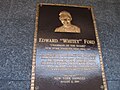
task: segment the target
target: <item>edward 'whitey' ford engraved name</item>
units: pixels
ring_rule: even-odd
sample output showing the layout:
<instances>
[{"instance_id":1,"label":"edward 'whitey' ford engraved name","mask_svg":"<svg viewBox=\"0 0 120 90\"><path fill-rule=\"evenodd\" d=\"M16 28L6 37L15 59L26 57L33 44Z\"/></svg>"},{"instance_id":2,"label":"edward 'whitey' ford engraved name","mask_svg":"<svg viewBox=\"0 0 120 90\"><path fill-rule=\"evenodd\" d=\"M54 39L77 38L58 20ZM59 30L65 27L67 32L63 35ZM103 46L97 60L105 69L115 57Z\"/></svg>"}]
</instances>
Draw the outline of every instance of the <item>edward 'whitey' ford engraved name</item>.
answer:
<instances>
[{"instance_id":1,"label":"edward 'whitey' ford engraved name","mask_svg":"<svg viewBox=\"0 0 120 90\"><path fill-rule=\"evenodd\" d=\"M58 43L59 42L68 43L81 44L79 43L90 44L96 44L95 40L81 39L51 39L39 38L39 42L52 43Z\"/></svg>"}]
</instances>

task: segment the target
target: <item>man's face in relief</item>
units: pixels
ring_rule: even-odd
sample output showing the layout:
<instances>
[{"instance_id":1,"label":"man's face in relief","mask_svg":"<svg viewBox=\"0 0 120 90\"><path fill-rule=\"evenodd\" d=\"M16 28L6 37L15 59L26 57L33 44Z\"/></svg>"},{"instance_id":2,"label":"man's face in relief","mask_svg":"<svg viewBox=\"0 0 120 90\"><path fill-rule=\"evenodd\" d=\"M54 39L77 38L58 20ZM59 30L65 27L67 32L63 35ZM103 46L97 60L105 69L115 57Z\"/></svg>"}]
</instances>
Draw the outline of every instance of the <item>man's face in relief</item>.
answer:
<instances>
[{"instance_id":1,"label":"man's face in relief","mask_svg":"<svg viewBox=\"0 0 120 90\"><path fill-rule=\"evenodd\" d=\"M80 28L75 25L71 24L72 18L71 14L69 12L65 11L61 11L59 14L59 19L63 25L55 29L55 32L63 32L76 33L80 33Z\"/></svg>"},{"instance_id":2,"label":"man's face in relief","mask_svg":"<svg viewBox=\"0 0 120 90\"><path fill-rule=\"evenodd\" d=\"M71 25L71 21L72 19L70 15L69 16L67 12L62 12L64 13L61 13L59 18L62 24L65 26Z\"/></svg>"}]
</instances>

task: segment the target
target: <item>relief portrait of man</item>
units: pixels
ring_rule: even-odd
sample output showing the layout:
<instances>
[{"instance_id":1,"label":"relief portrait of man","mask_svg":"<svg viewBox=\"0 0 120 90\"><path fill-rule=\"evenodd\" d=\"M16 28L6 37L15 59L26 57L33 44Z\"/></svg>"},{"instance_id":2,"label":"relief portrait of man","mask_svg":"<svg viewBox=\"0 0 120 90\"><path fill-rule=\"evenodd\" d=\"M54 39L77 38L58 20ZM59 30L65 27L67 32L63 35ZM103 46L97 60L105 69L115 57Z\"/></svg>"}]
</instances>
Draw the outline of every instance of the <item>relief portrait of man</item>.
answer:
<instances>
[{"instance_id":1,"label":"relief portrait of man","mask_svg":"<svg viewBox=\"0 0 120 90\"><path fill-rule=\"evenodd\" d=\"M63 25L55 29L55 32L62 32L75 33L80 33L81 32L80 28L76 26L71 23L72 19L72 17L70 13L66 11L61 11L59 14L59 19Z\"/></svg>"}]
</instances>

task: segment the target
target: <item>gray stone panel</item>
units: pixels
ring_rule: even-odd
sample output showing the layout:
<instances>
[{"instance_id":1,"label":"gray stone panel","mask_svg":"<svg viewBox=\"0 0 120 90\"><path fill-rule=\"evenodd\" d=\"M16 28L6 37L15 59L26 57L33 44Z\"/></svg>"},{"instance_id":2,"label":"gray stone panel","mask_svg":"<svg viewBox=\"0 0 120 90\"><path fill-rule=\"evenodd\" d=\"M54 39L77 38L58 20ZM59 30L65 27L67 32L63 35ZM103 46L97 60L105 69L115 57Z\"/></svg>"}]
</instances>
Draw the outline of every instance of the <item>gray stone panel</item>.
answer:
<instances>
[{"instance_id":1,"label":"gray stone panel","mask_svg":"<svg viewBox=\"0 0 120 90\"><path fill-rule=\"evenodd\" d=\"M100 3L96 3L95 6L94 10L96 18L97 26L100 39L102 47L103 48L109 48L107 49L114 48L119 48L120 44L120 40L119 42L120 37L119 36L120 32L119 27L120 29L119 22L120 24L120 19L118 18L119 16L118 17L119 13L117 11L118 11L120 10L117 8L117 10L116 12L116 5L118 8L119 7L117 3L113 4L111 3L107 3L103 4L101 1Z\"/></svg>"},{"instance_id":2,"label":"gray stone panel","mask_svg":"<svg viewBox=\"0 0 120 90\"><path fill-rule=\"evenodd\" d=\"M108 81L108 86L109 88L107 89L112 90L120 90L120 81Z\"/></svg>"},{"instance_id":3,"label":"gray stone panel","mask_svg":"<svg viewBox=\"0 0 120 90\"><path fill-rule=\"evenodd\" d=\"M120 48L119 45L120 47L120 39L119 35L120 33L119 28L120 26L116 24L116 27L113 26L108 23L104 22L97 22L97 26L99 35L102 48L106 48L109 49L114 48L115 49Z\"/></svg>"},{"instance_id":4,"label":"gray stone panel","mask_svg":"<svg viewBox=\"0 0 120 90\"><path fill-rule=\"evenodd\" d=\"M30 85L30 81L16 81L4 80L0 80L0 90L30 90L30 86L28 85Z\"/></svg>"},{"instance_id":5,"label":"gray stone panel","mask_svg":"<svg viewBox=\"0 0 120 90\"><path fill-rule=\"evenodd\" d=\"M107 80L116 80L117 81L118 80L119 82L120 78L120 70L119 65L120 67L120 60L119 62L120 57L119 53L120 55L120 53L119 49L110 49L104 48L103 50L102 48L103 58L105 68L105 72L106 74Z\"/></svg>"},{"instance_id":6,"label":"gray stone panel","mask_svg":"<svg viewBox=\"0 0 120 90\"><path fill-rule=\"evenodd\" d=\"M13 0L0 0L0 18L8 18L9 13L10 11L11 5L11 1Z\"/></svg>"},{"instance_id":7,"label":"gray stone panel","mask_svg":"<svg viewBox=\"0 0 120 90\"><path fill-rule=\"evenodd\" d=\"M80 0L67 0L67 4L77 5L81 5L82 3L82 1Z\"/></svg>"},{"instance_id":8,"label":"gray stone panel","mask_svg":"<svg viewBox=\"0 0 120 90\"><path fill-rule=\"evenodd\" d=\"M43 3L54 3L59 4L63 4L67 3L67 0L38 0L38 2Z\"/></svg>"},{"instance_id":9,"label":"gray stone panel","mask_svg":"<svg viewBox=\"0 0 120 90\"><path fill-rule=\"evenodd\" d=\"M120 3L120 0L84 0L87 1L98 2L102 2L103 4L106 3L113 3L111 4L116 3Z\"/></svg>"},{"instance_id":10,"label":"gray stone panel","mask_svg":"<svg viewBox=\"0 0 120 90\"><path fill-rule=\"evenodd\" d=\"M120 3L120 0L103 0L104 2L115 3Z\"/></svg>"},{"instance_id":11,"label":"gray stone panel","mask_svg":"<svg viewBox=\"0 0 120 90\"><path fill-rule=\"evenodd\" d=\"M0 33L0 39L1 37L0 43L0 47L5 46L32 46L33 44L33 40L35 28L35 20L28 17L27 18L25 17L21 18L15 19L14 18L8 19L0 19L0 26L1 24L0 30L1 28Z\"/></svg>"},{"instance_id":12,"label":"gray stone panel","mask_svg":"<svg viewBox=\"0 0 120 90\"><path fill-rule=\"evenodd\" d=\"M29 17L30 18L34 18L35 16L35 12L36 8L34 7L36 7L36 3L31 0L13 0L10 11L9 17L14 18L25 18Z\"/></svg>"},{"instance_id":13,"label":"gray stone panel","mask_svg":"<svg viewBox=\"0 0 120 90\"><path fill-rule=\"evenodd\" d=\"M97 2L99 3L94 3L94 10L96 17L97 20L100 21L108 23L112 25L117 24L120 22L116 16L116 12L115 14L116 8L115 7L120 4L116 3L114 4L108 3L104 3L104 4L101 2Z\"/></svg>"},{"instance_id":14,"label":"gray stone panel","mask_svg":"<svg viewBox=\"0 0 120 90\"><path fill-rule=\"evenodd\" d=\"M31 66L17 65L12 65L12 69L11 67L12 70L11 75L11 79L14 80L31 80L31 71L32 67Z\"/></svg>"},{"instance_id":15,"label":"gray stone panel","mask_svg":"<svg viewBox=\"0 0 120 90\"><path fill-rule=\"evenodd\" d=\"M9 46L7 47L1 48L0 51L0 79L3 79L8 80L6 79L10 80L8 79L17 80L30 80L31 73L32 57L32 47L30 46Z\"/></svg>"}]
</instances>

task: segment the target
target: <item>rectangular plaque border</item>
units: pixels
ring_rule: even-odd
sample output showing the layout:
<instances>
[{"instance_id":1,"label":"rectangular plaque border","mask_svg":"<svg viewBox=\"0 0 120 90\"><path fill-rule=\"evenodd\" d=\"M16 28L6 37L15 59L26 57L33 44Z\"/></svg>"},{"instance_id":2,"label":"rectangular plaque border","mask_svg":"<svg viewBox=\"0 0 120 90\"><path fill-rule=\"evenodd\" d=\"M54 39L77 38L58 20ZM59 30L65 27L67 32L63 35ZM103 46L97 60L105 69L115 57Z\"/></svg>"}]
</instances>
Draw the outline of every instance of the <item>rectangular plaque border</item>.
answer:
<instances>
[{"instance_id":1,"label":"rectangular plaque border","mask_svg":"<svg viewBox=\"0 0 120 90\"><path fill-rule=\"evenodd\" d=\"M35 77L35 73L36 61L36 51L37 39L38 27L39 13L39 9L40 7L38 6L42 5L40 6L44 5L59 6L63 6L74 7L78 7L87 8L91 9L91 12L94 26L95 34L97 41L97 43L99 55L100 62L102 74L103 84L104 90L108 90L107 87L107 83L105 73L103 61L102 54L101 46L98 34L98 32L96 24L96 18L95 18L93 6L86 6L74 5L62 4L58 4L44 3L37 3L36 11L35 26L34 39L33 48L32 63L32 68L31 77L31 81L30 90L34 90L35 88L34 89L35 84L34 86Z\"/></svg>"}]
</instances>

